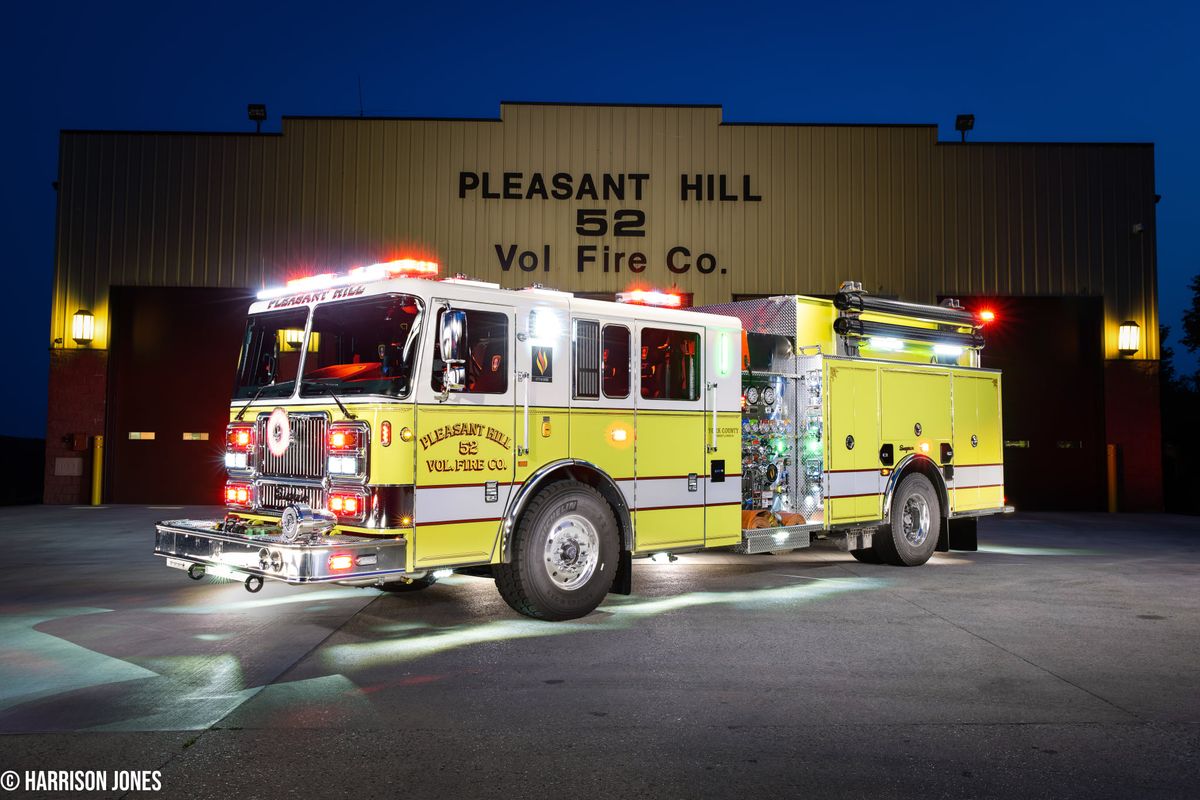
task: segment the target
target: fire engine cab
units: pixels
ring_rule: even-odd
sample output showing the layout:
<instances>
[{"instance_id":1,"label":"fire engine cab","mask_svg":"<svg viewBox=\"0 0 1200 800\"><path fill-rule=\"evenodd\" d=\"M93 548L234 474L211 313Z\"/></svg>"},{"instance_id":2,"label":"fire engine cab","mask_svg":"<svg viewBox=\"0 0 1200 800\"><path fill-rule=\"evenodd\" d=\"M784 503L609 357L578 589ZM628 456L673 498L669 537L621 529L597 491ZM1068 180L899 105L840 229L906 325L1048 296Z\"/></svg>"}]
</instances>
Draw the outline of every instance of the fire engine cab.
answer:
<instances>
[{"instance_id":1,"label":"fire engine cab","mask_svg":"<svg viewBox=\"0 0 1200 800\"><path fill-rule=\"evenodd\" d=\"M719 547L747 553L787 551L827 538L865 562L915 566L927 562L936 548L973 549L976 517L1004 511L999 372L979 368L983 320L954 303L919 305L873 296L846 282L832 300L791 295L684 310L676 294L645 290L622 293L617 303L584 299L537 286L515 291L460 277L438 280L436 263L404 260L302 279L260 294L245 328L227 432L223 520L171 520L157 524L155 552L197 580L207 574L240 580L256 592L267 578L293 584L332 582L403 592L424 589L452 571L492 576L503 598L523 615L558 620L584 616L610 592L630 593L631 558Z\"/></svg>"}]
</instances>

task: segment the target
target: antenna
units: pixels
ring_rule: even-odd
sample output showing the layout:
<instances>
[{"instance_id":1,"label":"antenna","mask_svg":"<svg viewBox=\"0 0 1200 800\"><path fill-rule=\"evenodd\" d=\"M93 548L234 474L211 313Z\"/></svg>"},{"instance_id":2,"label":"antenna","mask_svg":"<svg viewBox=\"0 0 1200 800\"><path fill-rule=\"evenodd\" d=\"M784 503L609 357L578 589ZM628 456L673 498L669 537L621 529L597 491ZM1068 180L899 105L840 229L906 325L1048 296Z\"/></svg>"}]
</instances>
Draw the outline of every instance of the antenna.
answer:
<instances>
[{"instance_id":1,"label":"antenna","mask_svg":"<svg viewBox=\"0 0 1200 800\"><path fill-rule=\"evenodd\" d=\"M360 118L364 116L364 112L363 91L362 87L361 74L357 76L359 106L359 114Z\"/></svg>"}]
</instances>

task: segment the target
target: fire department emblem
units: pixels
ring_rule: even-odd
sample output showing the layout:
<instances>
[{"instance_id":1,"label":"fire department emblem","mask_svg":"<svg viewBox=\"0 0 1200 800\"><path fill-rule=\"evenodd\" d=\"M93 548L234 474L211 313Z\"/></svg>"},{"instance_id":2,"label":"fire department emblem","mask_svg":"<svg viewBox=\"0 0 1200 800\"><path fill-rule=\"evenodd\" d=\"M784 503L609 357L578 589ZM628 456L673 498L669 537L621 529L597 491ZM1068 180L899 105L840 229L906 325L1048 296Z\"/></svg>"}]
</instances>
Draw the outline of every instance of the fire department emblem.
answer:
<instances>
[{"instance_id":1,"label":"fire department emblem","mask_svg":"<svg viewBox=\"0 0 1200 800\"><path fill-rule=\"evenodd\" d=\"M290 423L286 410L278 406L271 413L267 421L266 430L266 440L267 448L274 457L282 457L287 450L291 442Z\"/></svg>"},{"instance_id":2,"label":"fire department emblem","mask_svg":"<svg viewBox=\"0 0 1200 800\"><path fill-rule=\"evenodd\" d=\"M533 346L532 351L533 372L532 377L533 382L551 382L553 377L553 371L552 348L545 346Z\"/></svg>"}]
</instances>

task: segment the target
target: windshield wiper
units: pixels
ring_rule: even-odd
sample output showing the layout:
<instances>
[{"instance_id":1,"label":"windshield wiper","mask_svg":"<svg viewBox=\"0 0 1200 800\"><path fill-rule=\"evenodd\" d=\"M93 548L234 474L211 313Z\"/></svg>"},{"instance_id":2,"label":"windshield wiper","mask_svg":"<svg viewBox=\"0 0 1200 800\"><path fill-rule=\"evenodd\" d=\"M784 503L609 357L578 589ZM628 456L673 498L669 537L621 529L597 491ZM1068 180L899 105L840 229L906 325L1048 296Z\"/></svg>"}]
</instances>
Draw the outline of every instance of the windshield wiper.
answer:
<instances>
[{"instance_id":1,"label":"windshield wiper","mask_svg":"<svg viewBox=\"0 0 1200 800\"><path fill-rule=\"evenodd\" d=\"M278 389L288 384L294 383L294 379L277 383L272 383L266 384L259 388L257 392L252 396L236 415L235 420L239 421L242 420L244 414L252 404L256 401L269 389Z\"/></svg>"},{"instance_id":2,"label":"windshield wiper","mask_svg":"<svg viewBox=\"0 0 1200 800\"><path fill-rule=\"evenodd\" d=\"M355 420L359 418L356 415L352 414L328 385L312 380L302 381L302 385L309 385L314 386L330 396L334 401L347 419Z\"/></svg>"},{"instance_id":3,"label":"windshield wiper","mask_svg":"<svg viewBox=\"0 0 1200 800\"><path fill-rule=\"evenodd\" d=\"M274 385L275 384L264 384L247 402L238 413L235 418L236 421L241 421L245 413L252 404L258 399L259 399L266 389Z\"/></svg>"}]
</instances>

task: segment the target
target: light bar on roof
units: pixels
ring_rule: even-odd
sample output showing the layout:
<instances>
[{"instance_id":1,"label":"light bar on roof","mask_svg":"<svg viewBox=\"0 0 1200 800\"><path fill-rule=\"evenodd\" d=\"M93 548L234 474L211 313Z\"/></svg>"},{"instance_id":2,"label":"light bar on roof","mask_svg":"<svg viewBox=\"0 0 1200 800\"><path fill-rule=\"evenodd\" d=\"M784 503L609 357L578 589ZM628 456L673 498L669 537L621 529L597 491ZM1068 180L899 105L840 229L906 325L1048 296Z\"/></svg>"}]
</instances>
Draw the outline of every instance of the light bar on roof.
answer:
<instances>
[{"instance_id":1,"label":"light bar on roof","mask_svg":"<svg viewBox=\"0 0 1200 800\"><path fill-rule=\"evenodd\" d=\"M616 297L617 302L621 303L674 308L682 308L682 295L675 293L664 292L653 290L633 290L618 293Z\"/></svg>"},{"instance_id":2,"label":"light bar on roof","mask_svg":"<svg viewBox=\"0 0 1200 800\"><path fill-rule=\"evenodd\" d=\"M437 275L439 271L439 265L435 262L410 259L400 259L387 262L378 263L353 269L349 273L350 277L359 280L373 280L399 276L412 277L432 277Z\"/></svg>"},{"instance_id":3,"label":"light bar on roof","mask_svg":"<svg viewBox=\"0 0 1200 800\"><path fill-rule=\"evenodd\" d=\"M257 296L260 300L269 299L299 291L310 290L318 290L397 277L436 277L439 271L439 266L436 262L411 259L406 258L354 268L345 274L326 273L289 280L284 287L278 287L261 291Z\"/></svg>"}]
</instances>

